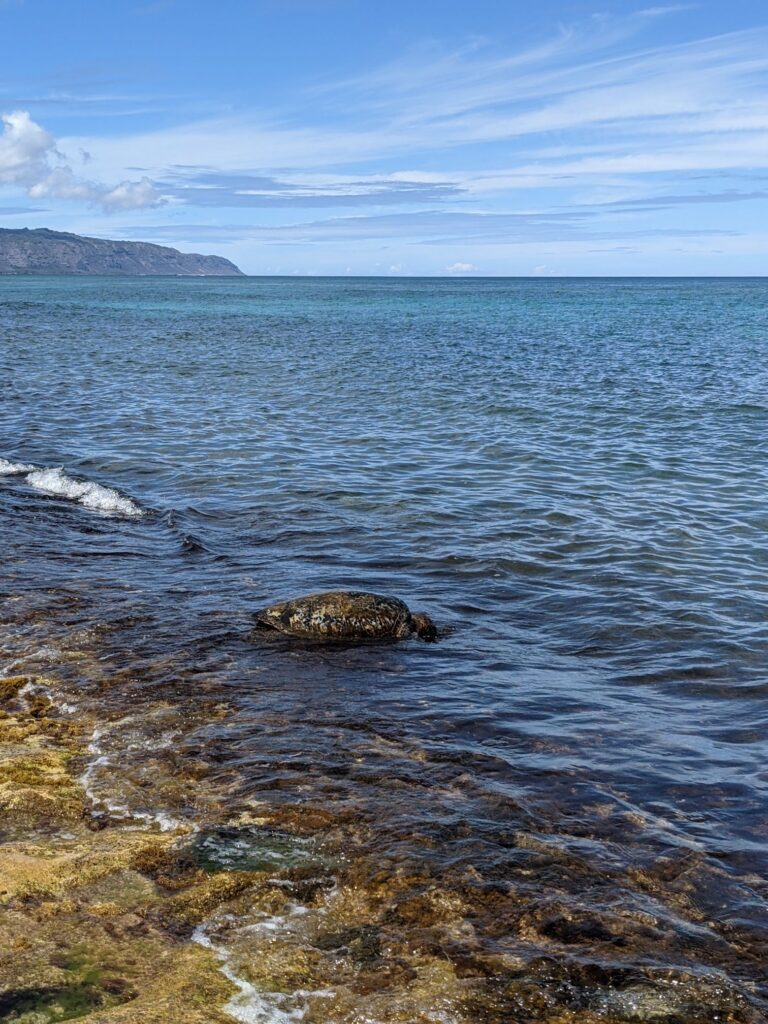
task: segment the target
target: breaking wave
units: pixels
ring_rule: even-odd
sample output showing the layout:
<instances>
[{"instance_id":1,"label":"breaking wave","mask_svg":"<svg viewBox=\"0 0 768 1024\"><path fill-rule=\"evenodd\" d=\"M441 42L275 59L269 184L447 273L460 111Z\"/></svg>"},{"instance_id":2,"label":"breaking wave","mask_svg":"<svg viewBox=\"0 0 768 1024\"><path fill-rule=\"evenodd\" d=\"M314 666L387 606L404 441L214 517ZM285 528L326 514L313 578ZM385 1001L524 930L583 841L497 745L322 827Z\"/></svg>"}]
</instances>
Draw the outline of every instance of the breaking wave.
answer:
<instances>
[{"instance_id":1,"label":"breaking wave","mask_svg":"<svg viewBox=\"0 0 768 1024\"><path fill-rule=\"evenodd\" d=\"M0 475L16 475L25 474L35 470L35 466L27 464L10 462L4 459L0 459Z\"/></svg>"},{"instance_id":2,"label":"breaking wave","mask_svg":"<svg viewBox=\"0 0 768 1024\"><path fill-rule=\"evenodd\" d=\"M136 518L143 516L143 511L137 504L114 489L91 481L81 481L67 475L61 467L51 468L42 467L0 459L0 475L5 476L11 475L24 476L27 484L33 488L44 493L74 501L86 508L108 516L118 516Z\"/></svg>"}]
</instances>

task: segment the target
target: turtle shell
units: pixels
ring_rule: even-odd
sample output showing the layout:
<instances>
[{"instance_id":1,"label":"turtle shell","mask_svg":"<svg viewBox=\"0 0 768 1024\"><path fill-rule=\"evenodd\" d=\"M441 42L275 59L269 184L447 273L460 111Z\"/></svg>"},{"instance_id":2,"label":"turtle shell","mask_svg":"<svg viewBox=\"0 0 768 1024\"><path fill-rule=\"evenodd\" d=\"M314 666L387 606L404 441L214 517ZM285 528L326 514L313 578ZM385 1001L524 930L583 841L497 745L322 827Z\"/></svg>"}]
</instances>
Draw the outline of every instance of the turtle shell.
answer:
<instances>
[{"instance_id":1,"label":"turtle shell","mask_svg":"<svg viewBox=\"0 0 768 1024\"><path fill-rule=\"evenodd\" d=\"M332 639L402 638L414 632L410 613L406 604L397 598L365 592L345 591L332 591L308 595L269 606L256 614L257 623L290 635Z\"/></svg>"}]
</instances>

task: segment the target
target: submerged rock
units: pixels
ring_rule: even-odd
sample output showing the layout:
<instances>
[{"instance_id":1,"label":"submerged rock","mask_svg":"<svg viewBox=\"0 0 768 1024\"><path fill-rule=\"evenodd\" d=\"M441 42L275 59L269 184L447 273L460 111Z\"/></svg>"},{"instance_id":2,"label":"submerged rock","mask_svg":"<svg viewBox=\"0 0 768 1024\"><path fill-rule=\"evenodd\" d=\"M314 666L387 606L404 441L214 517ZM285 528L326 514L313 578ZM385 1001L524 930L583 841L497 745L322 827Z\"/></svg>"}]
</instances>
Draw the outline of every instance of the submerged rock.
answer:
<instances>
[{"instance_id":1,"label":"submerged rock","mask_svg":"<svg viewBox=\"0 0 768 1024\"><path fill-rule=\"evenodd\" d=\"M255 616L257 628L273 629L285 634L301 637L345 640L362 639L402 639L415 635L432 642L437 636L437 630L431 619L424 613L411 613L404 602L394 597L358 591L331 591L312 594L272 605L257 612Z\"/></svg>"},{"instance_id":2,"label":"submerged rock","mask_svg":"<svg viewBox=\"0 0 768 1024\"><path fill-rule=\"evenodd\" d=\"M229 826L225 825L197 831L185 849L185 853L195 865L207 872L234 871L264 871L308 867L323 867L326 862L309 839L272 828L257 826Z\"/></svg>"}]
</instances>

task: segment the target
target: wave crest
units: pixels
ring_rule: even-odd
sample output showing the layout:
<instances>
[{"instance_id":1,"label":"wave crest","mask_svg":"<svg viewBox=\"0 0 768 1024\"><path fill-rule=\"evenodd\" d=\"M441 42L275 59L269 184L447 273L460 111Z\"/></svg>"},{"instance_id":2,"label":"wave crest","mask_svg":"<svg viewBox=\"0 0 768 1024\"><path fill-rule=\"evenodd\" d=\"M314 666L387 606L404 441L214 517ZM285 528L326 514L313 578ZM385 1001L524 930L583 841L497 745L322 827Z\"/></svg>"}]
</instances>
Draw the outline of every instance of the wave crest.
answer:
<instances>
[{"instance_id":1,"label":"wave crest","mask_svg":"<svg viewBox=\"0 0 768 1024\"><path fill-rule=\"evenodd\" d=\"M16 463L0 458L0 475L19 475L28 473L35 470L36 466L20 463Z\"/></svg>"},{"instance_id":2,"label":"wave crest","mask_svg":"<svg viewBox=\"0 0 768 1024\"><path fill-rule=\"evenodd\" d=\"M131 518L137 518L143 516L143 511L137 504L114 489L91 481L81 481L68 476L61 467L50 468L12 462L0 458L0 475L24 475L28 485L41 492L75 501L84 507L109 516L121 516Z\"/></svg>"}]
</instances>

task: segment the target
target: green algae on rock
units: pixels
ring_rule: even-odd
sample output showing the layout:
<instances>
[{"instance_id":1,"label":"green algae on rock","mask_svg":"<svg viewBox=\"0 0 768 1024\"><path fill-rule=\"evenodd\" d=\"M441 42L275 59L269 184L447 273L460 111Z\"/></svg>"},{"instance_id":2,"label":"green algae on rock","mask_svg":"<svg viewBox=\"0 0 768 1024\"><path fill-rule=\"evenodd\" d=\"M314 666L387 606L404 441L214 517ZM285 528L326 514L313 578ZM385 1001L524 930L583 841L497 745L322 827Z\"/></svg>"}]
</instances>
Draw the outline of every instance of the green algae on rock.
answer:
<instances>
[{"instance_id":1,"label":"green algae on rock","mask_svg":"<svg viewBox=\"0 0 768 1024\"><path fill-rule=\"evenodd\" d=\"M168 900L160 887L132 868L160 846L169 846L174 838L121 829L90 830L85 795L71 773L73 760L82 755L89 724L81 720L80 730L63 729L38 706L33 718L18 693L28 681L5 681L0 689L3 708L0 728L0 820L4 841L0 850L0 1019L24 1024L37 1024L83 1018L102 1024L125 1022L171 1024L229 1020L216 1009L231 995L232 985L222 976L215 958L199 947L180 942L150 920L149 911Z\"/></svg>"}]
</instances>

